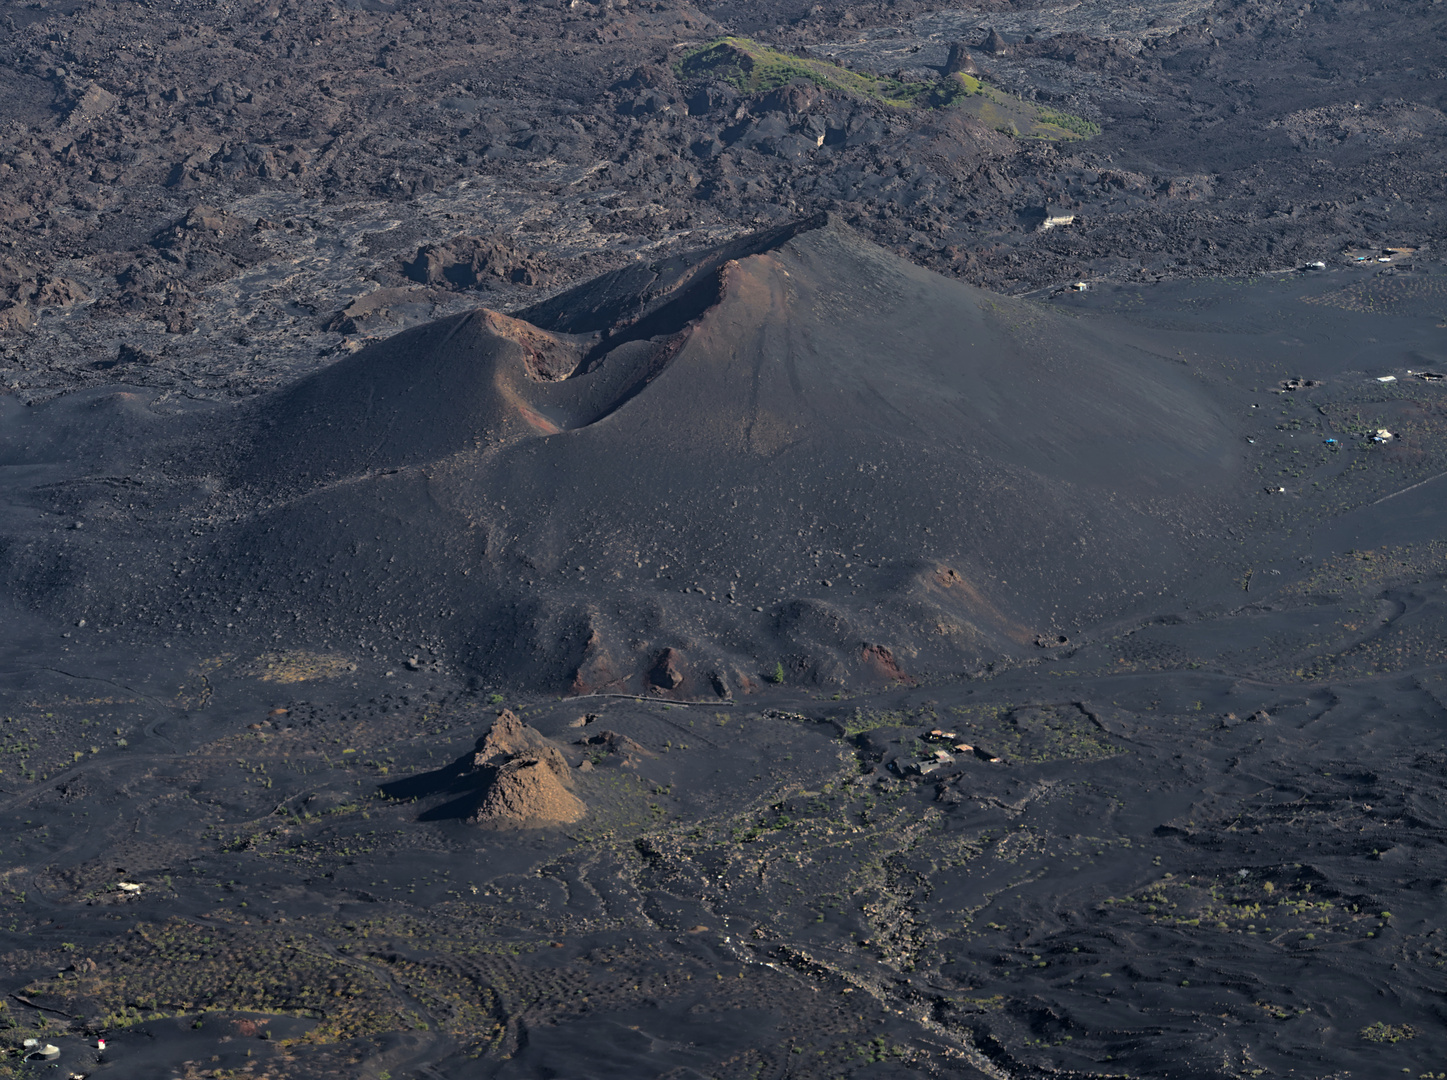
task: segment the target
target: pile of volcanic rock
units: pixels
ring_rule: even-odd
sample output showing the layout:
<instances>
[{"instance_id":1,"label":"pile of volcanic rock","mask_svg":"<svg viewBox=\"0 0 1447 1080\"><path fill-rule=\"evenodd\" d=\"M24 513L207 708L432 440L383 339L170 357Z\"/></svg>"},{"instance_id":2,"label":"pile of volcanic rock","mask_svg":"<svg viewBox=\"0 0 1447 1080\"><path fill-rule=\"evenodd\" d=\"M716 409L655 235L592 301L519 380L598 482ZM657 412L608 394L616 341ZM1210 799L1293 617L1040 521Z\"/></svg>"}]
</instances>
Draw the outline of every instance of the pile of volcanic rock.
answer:
<instances>
[{"instance_id":1,"label":"pile of volcanic rock","mask_svg":"<svg viewBox=\"0 0 1447 1080\"><path fill-rule=\"evenodd\" d=\"M557 746L536 730L524 724L511 710L502 710L488 733L479 740L472 764L475 771L488 773L476 808L467 820L471 823L498 829L546 828L573 823L585 816L586 806L571 790L570 766Z\"/></svg>"},{"instance_id":2,"label":"pile of volcanic rock","mask_svg":"<svg viewBox=\"0 0 1447 1080\"><path fill-rule=\"evenodd\" d=\"M402 271L412 280L432 287L476 289L501 282L529 286L550 285L557 276L551 260L545 254L522 250L501 237L460 236L446 243L427 244L419 248L413 260L402 263Z\"/></svg>"}]
</instances>

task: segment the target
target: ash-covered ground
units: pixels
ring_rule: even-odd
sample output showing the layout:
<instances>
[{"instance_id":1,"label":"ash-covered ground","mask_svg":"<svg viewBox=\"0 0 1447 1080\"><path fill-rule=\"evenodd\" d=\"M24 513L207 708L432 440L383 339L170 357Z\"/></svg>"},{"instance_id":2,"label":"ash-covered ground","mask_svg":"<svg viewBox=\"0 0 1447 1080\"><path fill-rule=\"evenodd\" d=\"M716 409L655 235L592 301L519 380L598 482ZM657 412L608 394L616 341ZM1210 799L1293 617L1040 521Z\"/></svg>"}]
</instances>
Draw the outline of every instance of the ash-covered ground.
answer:
<instances>
[{"instance_id":1,"label":"ash-covered ground","mask_svg":"<svg viewBox=\"0 0 1447 1080\"><path fill-rule=\"evenodd\" d=\"M0 991L0 1076L197 1077L1447 1077L1442 929L1447 636L1447 280L1440 268L1447 19L1434 3L714 3L0 3Z\"/></svg>"}]
</instances>

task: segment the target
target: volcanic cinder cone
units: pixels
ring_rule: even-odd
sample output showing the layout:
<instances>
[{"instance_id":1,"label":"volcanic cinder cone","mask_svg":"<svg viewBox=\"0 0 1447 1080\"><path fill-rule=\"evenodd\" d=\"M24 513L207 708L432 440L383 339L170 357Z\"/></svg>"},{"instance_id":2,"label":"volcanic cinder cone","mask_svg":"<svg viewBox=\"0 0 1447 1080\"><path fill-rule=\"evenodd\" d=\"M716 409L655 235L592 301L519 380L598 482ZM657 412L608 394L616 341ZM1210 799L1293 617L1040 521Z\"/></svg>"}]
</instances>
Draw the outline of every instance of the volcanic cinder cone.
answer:
<instances>
[{"instance_id":1,"label":"volcanic cinder cone","mask_svg":"<svg viewBox=\"0 0 1447 1080\"><path fill-rule=\"evenodd\" d=\"M1035 652L1035 642L1147 603L1193 567L1225 500L1241 490L1240 431L1193 371L1142 345L1138 333L988 293L924 270L867 242L836 221L818 217L711 249L616 271L511 316L480 309L397 335L322 370L199 434L194 456L221 460L223 507L193 541L156 528L158 558L184 540L196 569L172 596L164 583L131 604L164 607L164 619L238 623L232 633L391 640L427 636L454 662L494 681L576 692L608 687L691 698L778 677L828 683L892 681Z\"/></svg>"},{"instance_id":2,"label":"volcanic cinder cone","mask_svg":"<svg viewBox=\"0 0 1447 1080\"><path fill-rule=\"evenodd\" d=\"M559 748L539 732L523 723L512 710L500 711L488 733L478 741L472 764L473 769L492 776L469 821L486 827L511 829L552 827L577 821L586 813L586 805L569 790L573 783L568 764Z\"/></svg>"}]
</instances>

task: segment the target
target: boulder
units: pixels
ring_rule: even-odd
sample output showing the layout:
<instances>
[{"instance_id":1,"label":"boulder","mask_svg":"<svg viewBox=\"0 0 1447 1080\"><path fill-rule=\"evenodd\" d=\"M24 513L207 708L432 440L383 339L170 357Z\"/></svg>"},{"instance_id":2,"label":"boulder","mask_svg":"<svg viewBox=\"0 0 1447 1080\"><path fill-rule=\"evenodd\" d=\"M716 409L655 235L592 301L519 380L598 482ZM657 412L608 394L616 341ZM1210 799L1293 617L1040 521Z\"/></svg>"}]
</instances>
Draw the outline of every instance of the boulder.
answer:
<instances>
[{"instance_id":1,"label":"boulder","mask_svg":"<svg viewBox=\"0 0 1447 1080\"><path fill-rule=\"evenodd\" d=\"M680 656L677 650L666 647L659 655L649 675L652 685L667 690L674 690L683 684L684 676L680 669Z\"/></svg>"}]
</instances>

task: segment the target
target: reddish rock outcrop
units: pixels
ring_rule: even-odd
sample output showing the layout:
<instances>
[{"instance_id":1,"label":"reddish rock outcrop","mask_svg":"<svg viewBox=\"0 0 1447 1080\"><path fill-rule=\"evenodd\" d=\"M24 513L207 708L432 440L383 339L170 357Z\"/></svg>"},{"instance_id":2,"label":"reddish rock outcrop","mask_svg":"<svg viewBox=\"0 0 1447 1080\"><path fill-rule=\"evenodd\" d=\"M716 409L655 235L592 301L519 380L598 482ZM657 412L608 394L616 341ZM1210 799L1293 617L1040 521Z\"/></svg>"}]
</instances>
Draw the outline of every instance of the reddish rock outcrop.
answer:
<instances>
[{"instance_id":1,"label":"reddish rock outcrop","mask_svg":"<svg viewBox=\"0 0 1447 1080\"><path fill-rule=\"evenodd\" d=\"M899 664L889 648L877 645L865 645L862 651L862 659L867 667L882 677L901 682L909 682L913 681Z\"/></svg>"}]
</instances>

